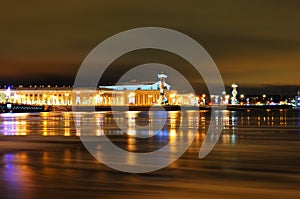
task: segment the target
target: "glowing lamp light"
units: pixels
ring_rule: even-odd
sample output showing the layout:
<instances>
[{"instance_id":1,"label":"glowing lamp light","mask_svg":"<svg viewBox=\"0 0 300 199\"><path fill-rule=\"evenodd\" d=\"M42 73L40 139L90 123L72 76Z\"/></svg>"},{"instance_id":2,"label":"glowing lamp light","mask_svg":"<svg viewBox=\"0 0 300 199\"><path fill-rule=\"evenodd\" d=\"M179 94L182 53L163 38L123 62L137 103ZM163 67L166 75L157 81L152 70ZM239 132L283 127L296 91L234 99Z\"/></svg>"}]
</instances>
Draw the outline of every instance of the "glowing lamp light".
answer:
<instances>
[{"instance_id":1,"label":"glowing lamp light","mask_svg":"<svg viewBox=\"0 0 300 199\"><path fill-rule=\"evenodd\" d=\"M11 89L12 88L8 87L5 92L6 98L9 98L10 97Z\"/></svg>"}]
</instances>

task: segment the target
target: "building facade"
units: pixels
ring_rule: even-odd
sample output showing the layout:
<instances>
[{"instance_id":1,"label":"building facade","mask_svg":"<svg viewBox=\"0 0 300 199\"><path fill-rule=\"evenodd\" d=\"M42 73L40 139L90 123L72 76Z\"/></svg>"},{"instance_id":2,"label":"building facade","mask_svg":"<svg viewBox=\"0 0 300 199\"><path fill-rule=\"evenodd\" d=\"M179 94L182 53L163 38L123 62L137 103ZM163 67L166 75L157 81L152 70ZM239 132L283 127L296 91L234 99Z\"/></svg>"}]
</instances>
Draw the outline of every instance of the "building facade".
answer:
<instances>
[{"instance_id":1,"label":"building facade","mask_svg":"<svg viewBox=\"0 0 300 199\"><path fill-rule=\"evenodd\" d=\"M178 94L176 90L171 90L171 86L165 82L166 75L161 73L157 76L161 79L157 82L152 84L146 84L106 86L100 86L96 89L82 88L62 87L40 86L28 87L26 88L21 86L17 87L0 89L0 103L10 103L34 105L69 106L123 106L127 105L146 106L157 104L167 103L173 105L198 105L199 98L192 94Z\"/></svg>"},{"instance_id":2,"label":"building facade","mask_svg":"<svg viewBox=\"0 0 300 199\"><path fill-rule=\"evenodd\" d=\"M161 103L160 102L160 98L161 94L159 90L115 90L101 89L99 88L95 90L89 89L78 89L74 90L69 87L42 87L30 88L16 87L18 88L6 89L0 89L0 103L10 103L34 105L70 106L76 105L81 106L91 106L89 105L98 106L125 105L147 106ZM177 91L171 90L166 90L165 94L169 104L176 105L197 105L198 99L194 94L178 94Z\"/></svg>"}]
</instances>

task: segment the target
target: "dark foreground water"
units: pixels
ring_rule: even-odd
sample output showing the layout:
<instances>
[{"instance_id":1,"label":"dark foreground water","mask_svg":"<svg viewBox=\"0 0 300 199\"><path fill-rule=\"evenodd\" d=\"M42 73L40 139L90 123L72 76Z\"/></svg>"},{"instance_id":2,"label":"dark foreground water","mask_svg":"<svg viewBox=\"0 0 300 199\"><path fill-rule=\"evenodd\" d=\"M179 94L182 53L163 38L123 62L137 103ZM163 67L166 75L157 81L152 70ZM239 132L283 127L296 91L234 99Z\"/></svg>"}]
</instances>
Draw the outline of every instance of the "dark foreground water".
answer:
<instances>
[{"instance_id":1,"label":"dark foreground water","mask_svg":"<svg viewBox=\"0 0 300 199\"><path fill-rule=\"evenodd\" d=\"M212 120L220 120L223 125L223 131L218 142L211 153L203 159L198 158L199 149L206 135L207 128L210 123L210 112L200 112L200 115L195 117L194 113L168 112L166 123L163 129L151 138L138 139L134 137L136 125L144 126L148 125L150 120L147 113L138 112L120 113L115 115L117 121L127 124L127 131L123 132L117 126L110 112L102 112L90 114L80 113L49 113L27 114L1 114L0 119L0 198L24 198L28 199L35 198L39 199L44 198L145 198L231 198L300 198L300 112L293 110L253 111L223 111L221 120L216 117ZM155 150L165 145L177 136L182 136L177 130L183 117L192 118L190 125L198 129L193 143L182 157L167 167L160 170L144 174L133 174L116 171L100 163L86 150L78 137L86 127L86 121L97 124L98 128L90 132L91 136L100 136L107 135L116 145L129 151L144 152ZM143 134L152 135L153 131L144 131ZM153 121L158 123L163 121L160 118ZM75 131L75 123L79 129Z\"/></svg>"}]
</instances>

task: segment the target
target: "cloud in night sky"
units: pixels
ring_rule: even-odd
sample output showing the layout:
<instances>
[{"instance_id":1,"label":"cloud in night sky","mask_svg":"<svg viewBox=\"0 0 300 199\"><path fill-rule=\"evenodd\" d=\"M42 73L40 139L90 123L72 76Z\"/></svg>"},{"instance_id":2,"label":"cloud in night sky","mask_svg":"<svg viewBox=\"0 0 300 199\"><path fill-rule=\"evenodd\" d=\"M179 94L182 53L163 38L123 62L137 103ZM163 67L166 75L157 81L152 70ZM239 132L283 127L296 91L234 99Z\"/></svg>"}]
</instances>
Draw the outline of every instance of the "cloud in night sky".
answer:
<instances>
[{"instance_id":1,"label":"cloud in night sky","mask_svg":"<svg viewBox=\"0 0 300 199\"><path fill-rule=\"evenodd\" d=\"M70 1L62 0L45 2L37 1L2 1L0 22L1 26L0 37L0 64L1 70L0 79L14 83L34 81L44 83L43 81L54 82L72 83L79 67L84 58L94 47L107 38L122 31L138 27L153 26L169 28L179 31L190 36L200 43L209 53L216 63L226 84L236 83L249 86L268 85L300 85L300 28L299 24L300 16L299 8L300 2L295 1L163 1L92 1ZM117 67L121 68L132 64L127 60L119 60ZM164 61L164 56L157 56L157 62ZM143 60L143 56L136 59Z\"/></svg>"}]
</instances>

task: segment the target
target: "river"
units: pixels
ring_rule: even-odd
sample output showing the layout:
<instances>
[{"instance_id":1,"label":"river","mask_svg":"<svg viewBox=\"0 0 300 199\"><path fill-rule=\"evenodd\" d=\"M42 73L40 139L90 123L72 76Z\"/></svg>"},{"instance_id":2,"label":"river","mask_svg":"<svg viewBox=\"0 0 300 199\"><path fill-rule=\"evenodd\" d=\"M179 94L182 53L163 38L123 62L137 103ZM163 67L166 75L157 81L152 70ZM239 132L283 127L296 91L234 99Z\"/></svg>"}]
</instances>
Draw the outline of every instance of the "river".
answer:
<instances>
[{"instance_id":1,"label":"river","mask_svg":"<svg viewBox=\"0 0 300 199\"><path fill-rule=\"evenodd\" d=\"M0 198L36 199L83 198L212 198L273 198L300 198L300 111L294 110L246 110L244 111L222 111L222 132L218 141L211 152L203 159L198 158L199 150L207 134L208 126L217 119L212 117L210 111L201 111L196 114L192 112L182 114L177 111L164 112L161 120L151 118L147 112L129 112L119 113L105 112L83 113L61 112L35 113L6 113L0 115ZM159 170L140 174L122 172L111 168L100 162L91 155L81 142L80 137L90 124L96 124L97 128L88 129L89 136L101 137L106 135L116 146L132 152L149 152L161 148L177 137L189 132L178 132L181 122L184 117L192 119L192 125L194 133L193 142L183 155L168 166ZM148 138L136 138L136 126L148 126L151 122L164 123L163 128L158 132L143 130L141 134ZM125 125L127 130L121 130L118 125L118 121Z\"/></svg>"}]
</instances>

